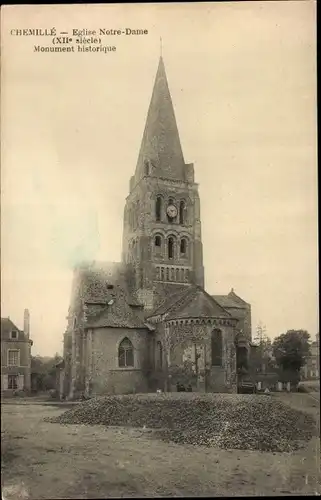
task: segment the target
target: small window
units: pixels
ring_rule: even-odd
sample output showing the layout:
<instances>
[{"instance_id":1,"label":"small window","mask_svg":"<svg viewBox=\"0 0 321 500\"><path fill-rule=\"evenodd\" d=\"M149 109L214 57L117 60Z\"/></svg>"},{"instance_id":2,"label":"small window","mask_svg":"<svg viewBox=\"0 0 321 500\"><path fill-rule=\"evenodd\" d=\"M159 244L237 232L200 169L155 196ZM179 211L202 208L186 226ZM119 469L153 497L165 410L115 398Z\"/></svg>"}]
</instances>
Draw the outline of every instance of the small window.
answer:
<instances>
[{"instance_id":1,"label":"small window","mask_svg":"<svg viewBox=\"0 0 321 500\"><path fill-rule=\"evenodd\" d=\"M120 343L119 348L118 355L119 367L133 367L134 365L134 359L133 346L131 342L128 338L126 338Z\"/></svg>"},{"instance_id":2,"label":"small window","mask_svg":"<svg viewBox=\"0 0 321 500\"><path fill-rule=\"evenodd\" d=\"M174 240L171 236L168 240L168 257L169 259L173 259L174 257Z\"/></svg>"},{"instance_id":3,"label":"small window","mask_svg":"<svg viewBox=\"0 0 321 500\"><path fill-rule=\"evenodd\" d=\"M150 171L150 167L149 162L148 160L145 160L144 165L145 175L149 175Z\"/></svg>"},{"instance_id":4,"label":"small window","mask_svg":"<svg viewBox=\"0 0 321 500\"><path fill-rule=\"evenodd\" d=\"M156 198L156 202L155 211L156 221L161 221L162 202L162 200L161 195Z\"/></svg>"},{"instance_id":5,"label":"small window","mask_svg":"<svg viewBox=\"0 0 321 500\"><path fill-rule=\"evenodd\" d=\"M19 366L19 350L8 350L8 366Z\"/></svg>"},{"instance_id":6,"label":"small window","mask_svg":"<svg viewBox=\"0 0 321 500\"><path fill-rule=\"evenodd\" d=\"M18 376L16 375L8 375L8 389L14 390L18 388Z\"/></svg>"},{"instance_id":7,"label":"small window","mask_svg":"<svg viewBox=\"0 0 321 500\"><path fill-rule=\"evenodd\" d=\"M185 221L186 205L184 201L181 201L179 207L179 223L184 225Z\"/></svg>"},{"instance_id":8,"label":"small window","mask_svg":"<svg viewBox=\"0 0 321 500\"><path fill-rule=\"evenodd\" d=\"M18 337L18 332L16 330L12 330L11 333L11 339L17 339Z\"/></svg>"},{"instance_id":9,"label":"small window","mask_svg":"<svg viewBox=\"0 0 321 500\"><path fill-rule=\"evenodd\" d=\"M155 238L155 246L157 247L161 247L161 238L158 234Z\"/></svg>"},{"instance_id":10,"label":"small window","mask_svg":"<svg viewBox=\"0 0 321 500\"><path fill-rule=\"evenodd\" d=\"M180 251L181 255L186 255L187 248L187 244L186 239L182 239L180 243Z\"/></svg>"}]
</instances>

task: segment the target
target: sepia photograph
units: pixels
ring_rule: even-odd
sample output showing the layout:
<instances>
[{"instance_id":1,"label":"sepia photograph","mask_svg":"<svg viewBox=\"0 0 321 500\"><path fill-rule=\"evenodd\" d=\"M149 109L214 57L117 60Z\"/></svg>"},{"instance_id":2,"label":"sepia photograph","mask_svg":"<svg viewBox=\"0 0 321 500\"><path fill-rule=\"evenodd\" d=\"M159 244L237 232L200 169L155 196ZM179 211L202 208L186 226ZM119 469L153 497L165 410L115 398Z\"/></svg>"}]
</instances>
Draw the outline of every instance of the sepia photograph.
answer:
<instances>
[{"instance_id":1,"label":"sepia photograph","mask_svg":"<svg viewBox=\"0 0 321 500\"><path fill-rule=\"evenodd\" d=\"M320 409L317 142L316 2L312 0L266 1L223 2L33 5L6 5L1 8L1 472L2 500L118 498L273 496L320 495Z\"/></svg>"}]
</instances>

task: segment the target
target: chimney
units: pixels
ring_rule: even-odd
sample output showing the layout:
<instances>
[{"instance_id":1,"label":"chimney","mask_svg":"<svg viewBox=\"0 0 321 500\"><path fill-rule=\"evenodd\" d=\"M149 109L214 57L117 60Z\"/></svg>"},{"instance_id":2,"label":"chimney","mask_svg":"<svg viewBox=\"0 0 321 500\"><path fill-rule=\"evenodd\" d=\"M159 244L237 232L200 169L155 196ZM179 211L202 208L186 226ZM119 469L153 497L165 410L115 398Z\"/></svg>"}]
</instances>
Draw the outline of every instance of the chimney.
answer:
<instances>
[{"instance_id":1,"label":"chimney","mask_svg":"<svg viewBox=\"0 0 321 500\"><path fill-rule=\"evenodd\" d=\"M30 316L29 311L30 310L26 309L24 311L24 332L27 338L29 338L30 332Z\"/></svg>"}]
</instances>

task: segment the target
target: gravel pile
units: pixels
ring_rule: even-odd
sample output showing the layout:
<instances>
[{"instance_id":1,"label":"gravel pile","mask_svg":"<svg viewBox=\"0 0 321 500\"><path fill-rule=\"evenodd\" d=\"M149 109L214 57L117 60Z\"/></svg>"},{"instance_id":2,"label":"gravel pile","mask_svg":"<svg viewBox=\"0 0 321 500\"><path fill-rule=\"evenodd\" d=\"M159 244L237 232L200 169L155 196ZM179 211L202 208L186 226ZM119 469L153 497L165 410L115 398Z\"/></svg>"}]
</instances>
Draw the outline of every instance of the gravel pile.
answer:
<instances>
[{"instance_id":1,"label":"gravel pile","mask_svg":"<svg viewBox=\"0 0 321 500\"><path fill-rule=\"evenodd\" d=\"M57 417L49 419L50 422L65 424L77 424L119 426L153 429L153 436L176 443L219 447L225 449L257 450L275 452L290 452L297 449L314 434L315 422L311 416L292 409L269 396L216 394L211 395L176 393L172 394L117 396L95 398L78 405Z\"/></svg>"}]
</instances>

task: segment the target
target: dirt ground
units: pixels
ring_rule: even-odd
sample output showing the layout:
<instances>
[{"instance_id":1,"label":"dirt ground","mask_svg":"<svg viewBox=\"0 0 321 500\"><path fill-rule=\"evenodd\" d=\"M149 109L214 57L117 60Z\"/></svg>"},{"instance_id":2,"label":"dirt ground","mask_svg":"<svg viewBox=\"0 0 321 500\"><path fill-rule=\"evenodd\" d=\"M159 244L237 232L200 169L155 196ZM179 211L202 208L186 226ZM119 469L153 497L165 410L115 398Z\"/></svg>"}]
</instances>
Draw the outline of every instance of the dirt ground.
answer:
<instances>
[{"instance_id":1,"label":"dirt ground","mask_svg":"<svg viewBox=\"0 0 321 500\"><path fill-rule=\"evenodd\" d=\"M319 439L316 435L303 449L292 454L268 453L235 450L229 451L164 443L150 438L149 431L98 426L62 425L44 422L42 418L60 414L65 408L27 401L11 401L10 404L2 404L2 490L4 500L23 499L79 499L129 497L202 496L242 496L297 495L320 494L319 471ZM316 395L304 394L279 394L270 397L280 397L289 405L308 412L319 419L319 403Z\"/></svg>"}]
</instances>

